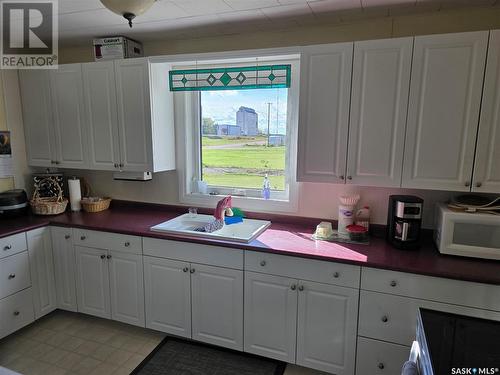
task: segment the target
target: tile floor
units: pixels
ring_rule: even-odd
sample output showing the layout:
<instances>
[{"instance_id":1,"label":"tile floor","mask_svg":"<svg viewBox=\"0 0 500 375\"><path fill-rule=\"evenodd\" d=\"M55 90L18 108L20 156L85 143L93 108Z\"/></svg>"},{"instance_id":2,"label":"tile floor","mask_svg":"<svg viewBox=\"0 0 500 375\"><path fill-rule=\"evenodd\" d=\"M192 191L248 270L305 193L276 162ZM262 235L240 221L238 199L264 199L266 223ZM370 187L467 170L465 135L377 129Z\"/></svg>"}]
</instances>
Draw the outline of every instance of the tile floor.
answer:
<instances>
[{"instance_id":1,"label":"tile floor","mask_svg":"<svg viewBox=\"0 0 500 375\"><path fill-rule=\"evenodd\" d=\"M75 313L56 311L27 327L0 341L0 365L26 375L114 375L129 374L161 341L166 336L162 333L112 321ZM321 373L295 366L288 366L285 375L320 375Z\"/></svg>"}]
</instances>

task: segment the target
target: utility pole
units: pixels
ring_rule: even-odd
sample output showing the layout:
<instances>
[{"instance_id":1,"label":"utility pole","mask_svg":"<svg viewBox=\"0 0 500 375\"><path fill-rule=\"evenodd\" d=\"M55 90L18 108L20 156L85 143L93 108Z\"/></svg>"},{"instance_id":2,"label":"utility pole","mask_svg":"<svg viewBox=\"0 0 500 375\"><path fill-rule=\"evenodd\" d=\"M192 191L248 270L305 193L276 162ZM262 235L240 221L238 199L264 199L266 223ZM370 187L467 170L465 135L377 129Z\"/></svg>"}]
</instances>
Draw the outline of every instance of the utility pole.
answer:
<instances>
[{"instance_id":1,"label":"utility pole","mask_svg":"<svg viewBox=\"0 0 500 375\"><path fill-rule=\"evenodd\" d=\"M267 147L271 146L270 145L270 114L271 104L273 104L269 102L267 103L268 107L268 118L267 135Z\"/></svg>"}]
</instances>

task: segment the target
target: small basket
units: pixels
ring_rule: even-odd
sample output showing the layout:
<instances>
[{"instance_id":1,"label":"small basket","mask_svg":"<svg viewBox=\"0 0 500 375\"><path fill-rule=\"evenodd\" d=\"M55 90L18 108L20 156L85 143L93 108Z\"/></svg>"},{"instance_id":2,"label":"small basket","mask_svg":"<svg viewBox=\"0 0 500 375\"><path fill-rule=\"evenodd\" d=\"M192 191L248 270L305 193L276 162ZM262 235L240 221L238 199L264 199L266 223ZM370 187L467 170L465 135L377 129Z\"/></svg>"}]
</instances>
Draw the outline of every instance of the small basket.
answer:
<instances>
[{"instance_id":1,"label":"small basket","mask_svg":"<svg viewBox=\"0 0 500 375\"><path fill-rule=\"evenodd\" d=\"M68 202L67 198L63 198L63 193L60 184L54 179L49 177L39 181L35 186L33 196L30 202L32 210L35 215L57 215L63 213L66 209ZM53 197L40 197L40 187L46 183L54 187L57 191L57 196Z\"/></svg>"},{"instance_id":2,"label":"small basket","mask_svg":"<svg viewBox=\"0 0 500 375\"><path fill-rule=\"evenodd\" d=\"M91 213L95 213L103 211L108 209L109 207L111 202L111 198L98 198L98 200L88 199L90 198L84 198L81 202L82 207L84 211Z\"/></svg>"}]
</instances>

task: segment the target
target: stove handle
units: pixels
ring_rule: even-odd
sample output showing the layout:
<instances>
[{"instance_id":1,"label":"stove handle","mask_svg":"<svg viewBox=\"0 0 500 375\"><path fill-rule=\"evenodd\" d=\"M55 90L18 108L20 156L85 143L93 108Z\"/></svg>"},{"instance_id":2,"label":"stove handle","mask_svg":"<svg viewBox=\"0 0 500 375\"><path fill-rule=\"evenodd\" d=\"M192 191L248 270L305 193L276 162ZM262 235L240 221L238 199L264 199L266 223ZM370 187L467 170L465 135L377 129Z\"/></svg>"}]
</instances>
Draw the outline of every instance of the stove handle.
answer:
<instances>
[{"instance_id":1,"label":"stove handle","mask_svg":"<svg viewBox=\"0 0 500 375\"><path fill-rule=\"evenodd\" d=\"M401 239L403 241L407 241L408 236L408 232L409 226L408 222L404 222L403 225Z\"/></svg>"}]
</instances>

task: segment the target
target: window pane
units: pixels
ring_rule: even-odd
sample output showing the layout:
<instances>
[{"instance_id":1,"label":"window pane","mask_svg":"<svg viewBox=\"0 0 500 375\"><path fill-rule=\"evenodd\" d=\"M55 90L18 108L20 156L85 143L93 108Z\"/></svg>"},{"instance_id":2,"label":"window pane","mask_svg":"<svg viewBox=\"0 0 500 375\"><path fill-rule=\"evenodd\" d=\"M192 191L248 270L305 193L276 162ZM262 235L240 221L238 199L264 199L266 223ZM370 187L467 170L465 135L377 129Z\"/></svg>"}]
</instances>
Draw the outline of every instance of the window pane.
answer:
<instances>
[{"instance_id":1,"label":"window pane","mask_svg":"<svg viewBox=\"0 0 500 375\"><path fill-rule=\"evenodd\" d=\"M285 190L286 158L287 103L288 89L280 89L263 89L219 91L210 91L200 92L201 112L201 153L202 179L210 185L215 186L238 188L249 188L262 189L265 175L268 174L272 190Z\"/></svg>"}]
</instances>

